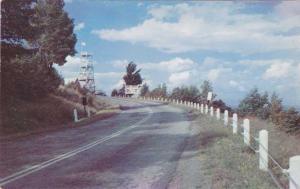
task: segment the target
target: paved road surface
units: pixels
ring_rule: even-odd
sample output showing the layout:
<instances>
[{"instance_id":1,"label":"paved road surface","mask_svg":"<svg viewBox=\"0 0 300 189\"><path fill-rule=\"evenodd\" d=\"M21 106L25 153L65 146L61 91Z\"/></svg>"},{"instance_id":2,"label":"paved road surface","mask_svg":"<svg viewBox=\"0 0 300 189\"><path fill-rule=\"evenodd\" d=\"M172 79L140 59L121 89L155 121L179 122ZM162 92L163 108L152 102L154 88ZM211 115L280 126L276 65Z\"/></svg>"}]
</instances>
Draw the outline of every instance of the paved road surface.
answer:
<instances>
[{"instance_id":1,"label":"paved road surface","mask_svg":"<svg viewBox=\"0 0 300 189\"><path fill-rule=\"evenodd\" d=\"M22 138L15 140L1 142L0 184L4 188L14 188L18 189L27 188L33 189L60 188L140 188L144 189L151 188L200 188L201 184L200 174L200 168L196 146L193 139L195 135L186 111L180 108L164 104L151 102L127 101L113 99L113 101L127 107L122 113L114 117L85 126Z\"/></svg>"}]
</instances>

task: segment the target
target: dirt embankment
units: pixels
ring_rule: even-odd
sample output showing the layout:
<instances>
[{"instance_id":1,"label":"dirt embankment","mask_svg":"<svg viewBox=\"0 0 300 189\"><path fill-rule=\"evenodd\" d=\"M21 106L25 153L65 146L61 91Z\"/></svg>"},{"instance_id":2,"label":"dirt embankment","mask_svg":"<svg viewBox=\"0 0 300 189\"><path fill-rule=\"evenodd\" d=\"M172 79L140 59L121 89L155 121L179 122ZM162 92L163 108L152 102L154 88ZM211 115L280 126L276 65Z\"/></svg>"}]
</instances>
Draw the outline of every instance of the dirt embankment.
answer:
<instances>
[{"instance_id":1,"label":"dirt embankment","mask_svg":"<svg viewBox=\"0 0 300 189\"><path fill-rule=\"evenodd\" d=\"M91 111L92 117L88 119L81 103L81 94L76 90L68 88L60 87L56 93L40 99L36 99L33 101L28 101L12 98L1 102L1 110L0 139L4 139L8 137L22 136L34 133L50 131L58 129L67 128L74 126L80 126L96 120L103 119L113 116L119 111L119 107L97 97L96 96L88 95L88 106ZM73 109L77 109L80 122L74 123L73 113Z\"/></svg>"}]
</instances>

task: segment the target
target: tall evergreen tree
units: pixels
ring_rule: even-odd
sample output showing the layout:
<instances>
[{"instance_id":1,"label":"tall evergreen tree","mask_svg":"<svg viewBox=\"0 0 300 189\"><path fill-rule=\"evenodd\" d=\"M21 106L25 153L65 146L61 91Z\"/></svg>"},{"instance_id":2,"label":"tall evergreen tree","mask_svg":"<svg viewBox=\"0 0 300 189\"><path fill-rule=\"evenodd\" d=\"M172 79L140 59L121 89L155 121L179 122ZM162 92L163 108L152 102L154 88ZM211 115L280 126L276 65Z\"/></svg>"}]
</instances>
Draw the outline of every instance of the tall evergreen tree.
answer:
<instances>
[{"instance_id":1,"label":"tall evergreen tree","mask_svg":"<svg viewBox=\"0 0 300 189\"><path fill-rule=\"evenodd\" d=\"M143 80L142 79L141 75L140 74L141 69L137 70L137 65L133 62L131 62L127 65L126 70L126 74L123 78L127 86L128 85L137 85L141 84Z\"/></svg>"}]
</instances>

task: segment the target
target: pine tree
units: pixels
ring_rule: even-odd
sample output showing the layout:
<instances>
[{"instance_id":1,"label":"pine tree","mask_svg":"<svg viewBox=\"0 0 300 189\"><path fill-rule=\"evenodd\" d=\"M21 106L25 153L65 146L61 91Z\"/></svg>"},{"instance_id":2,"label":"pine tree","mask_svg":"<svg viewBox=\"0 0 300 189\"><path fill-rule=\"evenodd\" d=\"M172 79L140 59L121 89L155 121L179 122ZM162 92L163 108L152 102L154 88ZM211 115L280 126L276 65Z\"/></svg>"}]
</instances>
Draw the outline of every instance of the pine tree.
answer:
<instances>
[{"instance_id":1,"label":"pine tree","mask_svg":"<svg viewBox=\"0 0 300 189\"><path fill-rule=\"evenodd\" d=\"M133 62L131 62L127 65L126 70L126 74L123 78L127 86L128 85L137 85L141 84L143 80L142 79L141 75L140 74L141 69L137 70L137 65Z\"/></svg>"}]
</instances>

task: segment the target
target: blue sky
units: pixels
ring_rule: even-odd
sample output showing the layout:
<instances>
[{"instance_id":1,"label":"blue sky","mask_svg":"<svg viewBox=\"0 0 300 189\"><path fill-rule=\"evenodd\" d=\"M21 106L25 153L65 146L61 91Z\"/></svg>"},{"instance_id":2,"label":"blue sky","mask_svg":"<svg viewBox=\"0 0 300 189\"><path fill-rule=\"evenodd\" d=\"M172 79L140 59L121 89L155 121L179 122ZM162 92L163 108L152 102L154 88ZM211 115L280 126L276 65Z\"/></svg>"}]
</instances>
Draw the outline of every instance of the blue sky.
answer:
<instances>
[{"instance_id":1,"label":"blue sky","mask_svg":"<svg viewBox=\"0 0 300 189\"><path fill-rule=\"evenodd\" d=\"M96 87L105 91L109 94L113 88L121 87L126 64L130 61L134 61L142 69L141 73L147 84L153 88L164 82L171 91L173 87L192 84L199 87L202 81L206 79L211 81L219 98L232 105L236 106L249 90L255 86L262 91L277 92L284 100L285 104L300 107L300 3L295 1L275 2L237 3L233 2L171 1L108 1L86 0L66 0L65 9L74 20L76 26L75 30L78 40L76 47L78 52L82 49L93 54L95 73ZM67 63L63 66L58 68L60 73L65 77L66 82L73 80L78 76L80 64L80 58L76 56L67 58Z\"/></svg>"}]
</instances>

